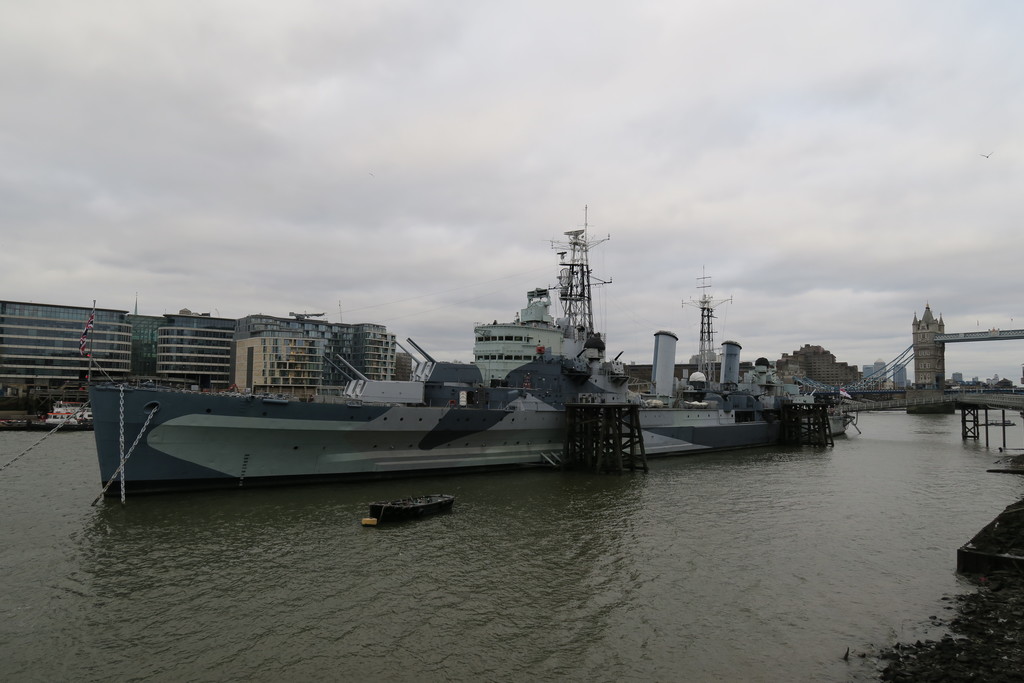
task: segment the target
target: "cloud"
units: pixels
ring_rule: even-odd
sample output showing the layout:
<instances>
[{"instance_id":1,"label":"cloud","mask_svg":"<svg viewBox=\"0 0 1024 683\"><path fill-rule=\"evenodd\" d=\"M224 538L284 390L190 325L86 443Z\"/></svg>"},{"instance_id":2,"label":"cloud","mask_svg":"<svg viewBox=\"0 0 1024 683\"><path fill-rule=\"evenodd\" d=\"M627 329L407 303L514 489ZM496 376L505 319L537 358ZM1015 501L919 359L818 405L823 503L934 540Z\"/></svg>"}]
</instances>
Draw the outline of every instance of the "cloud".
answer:
<instances>
[{"instance_id":1,"label":"cloud","mask_svg":"<svg viewBox=\"0 0 1024 683\"><path fill-rule=\"evenodd\" d=\"M1003 1L975 7L919 2L827 6L796 0L767 5L739 0L711 5L640 3L611 8L576 2L488 5L352 2L130 4L46 2L10 7L0 28L0 72L6 99L0 118L0 298L127 309L159 314L186 307L227 316L307 310L350 321L384 322L402 339L411 335L435 356L470 359L473 321L509 318L523 306L527 289L554 284L557 268L550 241L583 224L585 204L593 235L612 236L593 256L596 273L613 282L600 290L598 308L612 348L635 362L649 362L654 330L676 329L682 356L696 348L697 313L682 305L706 272L725 298L721 334L742 342L745 356L777 358L807 343L820 344L853 365L893 358L910 343L910 320L929 302L954 332L970 324L1008 328L1024 319L1014 285L1024 242L1017 188L1022 185L1022 62L1015 32L1024 9ZM950 350L949 371L1016 377L1021 349L1004 342L975 351Z\"/></svg>"}]
</instances>

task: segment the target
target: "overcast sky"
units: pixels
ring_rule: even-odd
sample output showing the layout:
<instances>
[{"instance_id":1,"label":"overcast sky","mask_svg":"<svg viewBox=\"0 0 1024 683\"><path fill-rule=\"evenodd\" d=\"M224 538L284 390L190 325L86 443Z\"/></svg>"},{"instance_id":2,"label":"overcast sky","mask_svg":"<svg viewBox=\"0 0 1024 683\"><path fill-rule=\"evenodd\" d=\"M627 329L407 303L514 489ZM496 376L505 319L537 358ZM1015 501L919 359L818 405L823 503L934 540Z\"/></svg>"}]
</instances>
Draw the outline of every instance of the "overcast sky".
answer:
<instances>
[{"instance_id":1,"label":"overcast sky","mask_svg":"<svg viewBox=\"0 0 1024 683\"><path fill-rule=\"evenodd\" d=\"M657 2L245 1L0 1L0 299L131 310L153 315L188 309L232 318L254 313L324 312L331 321L382 323L441 358L470 361L474 321L511 320L532 288L555 285L557 258L550 241L581 225L588 205L591 237L611 237L591 254L596 275L609 280L596 302L598 324L625 361L650 363L655 330L678 333L680 362L696 351L700 313L681 303L699 297L698 278L709 275L719 306L718 338L740 341L744 359L777 358L810 342L855 366L894 358L911 344L911 320L929 304L950 332L1024 328L1024 162L1024 3L1017 1ZM1021 379L1024 340L948 346L947 373Z\"/></svg>"}]
</instances>

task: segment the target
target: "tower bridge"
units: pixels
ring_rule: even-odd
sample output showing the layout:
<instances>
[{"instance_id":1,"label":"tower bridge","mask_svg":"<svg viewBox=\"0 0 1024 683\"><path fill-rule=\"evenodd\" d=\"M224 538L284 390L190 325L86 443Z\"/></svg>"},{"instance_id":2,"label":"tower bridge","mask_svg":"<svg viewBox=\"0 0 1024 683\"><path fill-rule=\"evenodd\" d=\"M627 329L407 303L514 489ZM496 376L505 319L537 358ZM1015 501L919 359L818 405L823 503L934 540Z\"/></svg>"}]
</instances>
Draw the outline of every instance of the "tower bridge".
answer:
<instances>
[{"instance_id":1,"label":"tower bridge","mask_svg":"<svg viewBox=\"0 0 1024 683\"><path fill-rule=\"evenodd\" d=\"M1024 330L1001 330L994 328L984 331L961 333L946 333L941 314L937 320L933 315L927 303L924 313L920 321L915 313L912 329L913 335L914 379L913 389L917 391L942 391L945 387L945 344L1013 339L1024 339Z\"/></svg>"},{"instance_id":2,"label":"tower bridge","mask_svg":"<svg viewBox=\"0 0 1024 683\"><path fill-rule=\"evenodd\" d=\"M1002 330L993 328L989 330L980 332L936 334L934 342L945 344L959 342L986 341L1009 339L1024 339L1024 330Z\"/></svg>"},{"instance_id":3,"label":"tower bridge","mask_svg":"<svg viewBox=\"0 0 1024 683\"><path fill-rule=\"evenodd\" d=\"M929 403L941 402L942 394L945 387L945 345L955 343L1006 340L1024 340L1024 329L1004 330L993 328L983 331L959 333L947 333L941 314L937 319L931 312L930 305L926 304L925 310L920 320L915 313L912 325L913 343L891 361L863 378L844 387L832 386L803 377L797 378L801 383L814 389L836 393L867 393L893 389L885 386L897 372L914 362L914 382L908 389L908 399L912 393Z\"/></svg>"}]
</instances>

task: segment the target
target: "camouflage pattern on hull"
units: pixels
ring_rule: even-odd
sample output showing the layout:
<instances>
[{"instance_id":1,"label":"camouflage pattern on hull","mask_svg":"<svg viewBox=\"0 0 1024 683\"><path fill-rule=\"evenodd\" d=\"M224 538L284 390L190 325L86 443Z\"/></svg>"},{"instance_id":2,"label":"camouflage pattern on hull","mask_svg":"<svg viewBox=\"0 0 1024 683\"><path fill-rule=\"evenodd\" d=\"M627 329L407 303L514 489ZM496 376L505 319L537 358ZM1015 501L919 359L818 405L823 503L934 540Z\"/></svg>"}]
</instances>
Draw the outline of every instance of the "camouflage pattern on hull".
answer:
<instances>
[{"instance_id":1,"label":"camouflage pattern on hull","mask_svg":"<svg viewBox=\"0 0 1024 683\"><path fill-rule=\"evenodd\" d=\"M619 355L606 359L606 340L594 329L588 251L605 240L590 240L585 229L566 232L567 241L551 243L559 255L558 289L564 315L557 319L550 314L552 287L529 290L526 305L511 322L474 325L473 363L437 362L409 339L418 353L409 380L369 380L349 365L356 376L345 388L322 387L314 402L250 393L214 394L145 387L96 386L90 389L101 478L104 484L122 476L129 491L248 486L532 466L559 462L566 437L565 405L572 403L612 403L637 405L647 455L660 456L774 444L779 426L771 418L782 402L796 400L796 387L783 385L761 358L743 382L739 376L739 344L723 342L722 378L717 384L701 371L683 380L674 377L674 352L659 351L655 361L668 370L653 391L630 388L632 379ZM710 358L710 299L702 297L702 357ZM131 452L122 471L122 444ZM256 386L276 385L263 379Z\"/></svg>"},{"instance_id":2,"label":"camouflage pattern on hull","mask_svg":"<svg viewBox=\"0 0 1024 683\"><path fill-rule=\"evenodd\" d=\"M249 396L207 394L128 388L124 390L124 437L127 451L155 406L156 411L125 467L125 476L132 489L165 488L174 480L209 486L255 485L260 480L317 480L455 469L508 467L544 463L542 452L561 451L564 435L564 414L559 411L528 412L451 407L335 405L286 401ZM97 421L95 430L102 482L114 477L120 464L120 390L116 387L93 387L91 401L103 417Z\"/></svg>"},{"instance_id":3,"label":"camouflage pattern on hull","mask_svg":"<svg viewBox=\"0 0 1024 683\"><path fill-rule=\"evenodd\" d=\"M123 394L125 450L129 449L152 411L156 410L124 468L127 489L135 492L188 488L217 488L396 476L541 465L561 454L565 433L565 413L559 410L508 410L462 407L339 405L286 401L276 398L98 386L90 390L96 416L95 430L102 483L119 476L121 431L120 406ZM647 454L653 456L765 445L777 439L777 429L762 421L741 425L723 423L718 412L661 408L640 410Z\"/></svg>"}]
</instances>

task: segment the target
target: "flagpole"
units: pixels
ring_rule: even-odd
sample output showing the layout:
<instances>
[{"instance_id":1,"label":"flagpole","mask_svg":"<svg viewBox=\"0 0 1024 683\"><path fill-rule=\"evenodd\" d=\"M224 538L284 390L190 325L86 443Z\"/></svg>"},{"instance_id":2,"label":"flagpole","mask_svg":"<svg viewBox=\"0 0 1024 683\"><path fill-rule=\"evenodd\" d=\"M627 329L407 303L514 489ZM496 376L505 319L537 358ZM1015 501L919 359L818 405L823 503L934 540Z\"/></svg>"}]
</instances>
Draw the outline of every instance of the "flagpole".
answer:
<instances>
[{"instance_id":1,"label":"flagpole","mask_svg":"<svg viewBox=\"0 0 1024 683\"><path fill-rule=\"evenodd\" d=\"M89 346L87 380L87 386L91 386L93 370L93 340L95 333L88 338ZM89 320L94 329L95 323L96 300L94 298L92 305L92 309Z\"/></svg>"}]
</instances>

